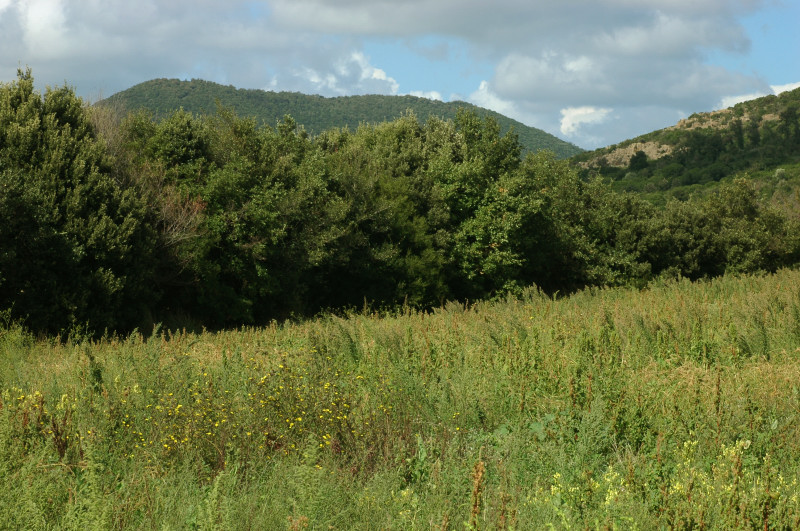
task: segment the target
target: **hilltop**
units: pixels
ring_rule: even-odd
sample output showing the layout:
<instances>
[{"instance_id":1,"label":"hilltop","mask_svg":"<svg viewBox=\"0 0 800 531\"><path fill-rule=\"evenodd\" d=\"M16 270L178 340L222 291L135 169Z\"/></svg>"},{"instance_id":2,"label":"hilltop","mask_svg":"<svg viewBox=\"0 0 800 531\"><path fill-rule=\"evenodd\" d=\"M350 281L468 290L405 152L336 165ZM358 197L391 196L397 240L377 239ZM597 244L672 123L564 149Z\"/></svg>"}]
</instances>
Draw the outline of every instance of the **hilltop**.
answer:
<instances>
[{"instance_id":1,"label":"hilltop","mask_svg":"<svg viewBox=\"0 0 800 531\"><path fill-rule=\"evenodd\" d=\"M608 179L616 190L640 192L657 202L663 201L670 196L683 198L715 188L717 183L744 174L773 188L800 176L800 120L797 115L800 104L800 88L777 95L772 95L740 103L726 109L694 114L672 126L643 135L614 145L573 156L571 160L583 169L584 173L601 175Z\"/></svg>"},{"instance_id":2,"label":"hilltop","mask_svg":"<svg viewBox=\"0 0 800 531\"><path fill-rule=\"evenodd\" d=\"M394 120L410 110L423 122L432 116L453 120L460 108L470 110L482 117L490 116L497 121L503 133L513 128L524 150L534 152L547 149L554 152L558 158L567 158L582 152L581 148L538 129L534 128L495 112L462 101L444 102L411 96L362 95L330 98L293 92L278 92L250 89L242 89L201 80L156 79L136 85L98 102L102 105L118 106L127 111L146 109L157 118L164 118L180 108L196 114L213 114L219 105L234 110L239 116L255 118L259 122L272 126L288 114L311 134L318 134L330 129L346 127L354 131L362 123L375 124Z\"/></svg>"}]
</instances>

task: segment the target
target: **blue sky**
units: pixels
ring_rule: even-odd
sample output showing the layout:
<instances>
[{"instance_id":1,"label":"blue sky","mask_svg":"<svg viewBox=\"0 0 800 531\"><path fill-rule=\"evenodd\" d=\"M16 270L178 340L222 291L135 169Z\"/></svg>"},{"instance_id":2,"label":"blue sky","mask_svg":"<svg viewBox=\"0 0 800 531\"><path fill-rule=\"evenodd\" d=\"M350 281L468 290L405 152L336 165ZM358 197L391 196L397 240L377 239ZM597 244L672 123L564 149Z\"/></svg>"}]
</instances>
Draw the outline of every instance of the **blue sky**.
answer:
<instances>
[{"instance_id":1,"label":"blue sky","mask_svg":"<svg viewBox=\"0 0 800 531\"><path fill-rule=\"evenodd\" d=\"M410 94L449 101L464 100L492 109L589 149L612 144L674 123L694 112L717 109L740 100L798 86L800 79L800 2L789 0L427 0L0 0L0 80L13 81L18 67L30 66L39 86L67 84L91 101L153 78L200 78L244 88L297 91L330 96L361 94Z\"/></svg>"},{"instance_id":2,"label":"blue sky","mask_svg":"<svg viewBox=\"0 0 800 531\"><path fill-rule=\"evenodd\" d=\"M726 67L755 75L761 75L768 79L771 84L779 85L797 83L800 70L800 2L787 0L780 3L776 3L745 17L741 21L751 42L750 50L744 54L731 54L716 56L711 59Z\"/></svg>"}]
</instances>

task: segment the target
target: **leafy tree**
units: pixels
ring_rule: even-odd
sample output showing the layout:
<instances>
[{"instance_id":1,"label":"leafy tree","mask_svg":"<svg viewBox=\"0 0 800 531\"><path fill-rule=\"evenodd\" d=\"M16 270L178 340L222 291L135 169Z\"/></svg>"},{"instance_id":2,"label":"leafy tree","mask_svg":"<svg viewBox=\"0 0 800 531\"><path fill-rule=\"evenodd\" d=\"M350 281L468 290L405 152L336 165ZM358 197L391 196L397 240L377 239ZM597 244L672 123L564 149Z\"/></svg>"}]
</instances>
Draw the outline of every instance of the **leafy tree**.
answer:
<instances>
[{"instance_id":1,"label":"leafy tree","mask_svg":"<svg viewBox=\"0 0 800 531\"><path fill-rule=\"evenodd\" d=\"M694 280L704 277L721 274L725 268L725 262L715 239L714 229L708 215L699 201L683 201L672 198L659 214L651 219L647 243L648 251L648 260L651 264L653 273L668 278L688 278Z\"/></svg>"},{"instance_id":2,"label":"leafy tree","mask_svg":"<svg viewBox=\"0 0 800 531\"><path fill-rule=\"evenodd\" d=\"M759 124L760 120L760 117L753 116L748 122L746 129L746 134L749 145L753 148L755 148L759 146L761 142L761 136Z\"/></svg>"},{"instance_id":3,"label":"leafy tree","mask_svg":"<svg viewBox=\"0 0 800 531\"><path fill-rule=\"evenodd\" d=\"M637 171L645 169L648 167L648 161L647 156L643 150L639 150L632 156L629 162L629 171Z\"/></svg>"},{"instance_id":4,"label":"leafy tree","mask_svg":"<svg viewBox=\"0 0 800 531\"><path fill-rule=\"evenodd\" d=\"M103 145L97 141L83 104L68 87L48 89L43 96L34 91L31 70L18 72L17 81L0 85L0 209L3 221L0 225L0 307L11 307L14 315L24 318L31 329L55 332L77 326L99 331L129 328L147 323L152 302L156 296L147 280L151 272L151 230L144 220L144 207L132 190L122 190L106 168Z\"/></svg>"},{"instance_id":5,"label":"leafy tree","mask_svg":"<svg viewBox=\"0 0 800 531\"><path fill-rule=\"evenodd\" d=\"M789 222L784 215L759 203L752 184L744 180L738 180L721 186L717 193L701 200L679 201L673 200L652 220L648 246L648 256L655 273L672 277L679 276L694 279L717 276L727 272L773 271L780 267L796 262L797 242Z\"/></svg>"},{"instance_id":6,"label":"leafy tree","mask_svg":"<svg viewBox=\"0 0 800 531\"><path fill-rule=\"evenodd\" d=\"M734 144L738 149L743 150L745 146L745 141L744 128L741 119L737 117L731 124L731 132Z\"/></svg>"},{"instance_id":7,"label":"leafy tree","mask_svg":"<svg viewBox=\"0 0 800 531\"><path fill-rule=\"evenodd\" d=\"M342 215L334 224L340 226L335 251L317 267L317 278L325 282L313 290L322 296L324 306L338 300L351 305L361 303L364 298L377 302L426 305L439 300L447 294L443 274L448 239L445 235L448 216L438 185L427 170L426 156L429 127L420 125L415 116L409 114L400 119L377 126L362 126L354 134L344 131L333 132L320 140L319 145L325 146L329 184Z\"/></svg>"},{"instance_id":8,"label":"leafy tree","mask_svg":"<svg viewBox=\"0 0 800 531\"><path fill-rule=\"evenodd\" d=\"M774 270L785 264L785 258L790 251L786 231L786 219L777 212L763 207L759 204L755 191L751 183L743 179L739 179L722 187L718 193L708 198L704 205L709 217L710 228L714 236L715 245L721 254L725 272L752 272L762 270Z\"/></svg>"},{"instance_id":9,"label":"leafy tree","mask_svg":"<svg viewBox=\"0 0 800 531\"><path fill-rule=\"evenodd\" d=\"M38 328L55 331L86 323L96 330L129 328L147 320L151 311L171 325L235 326L370 302L380 305L432 306L446 299L477 299L521 290L532 283L552 294L598 285L643 284L659 275L698 278L732 272L771 270L800 260L797 224L759 202L752 186L739 181L706 198L668 202L662 210L632 194L615 192L604 180L590 178L546 151L525 156L514 132L502 134L496 121L462 110L454 122L431 118L422 124L412 112L386 123L326 131L314 138L288 116L268 128L219 106L214 116L199 116L180 110L159 122L143 112L126 117L116 132L114 122L86 110L68 89L48 90L44 97L34 93L29 73L21 73L17 82L2 86L0 102L0 216L6 221L0 226L0 304ZM632 157L628 174L615 184L643 191L666 188L674 181L700 183L719 178L740 162L730 147L737 136L695 131L667 160L649 161L642 151ZM793 131L781 125L765 128L759 152L766 157Z\"/></svg>"},{"instance_id":10,"label":"leafy tree","mask_svg":"<svg viewBox=\"0 0 800 531\"><path fill-rule=\"evenodd\" d=\"M800 117L798 117L798 103L792 102L785 107L781 112L779 116L780 120L780 129L786 146L790 148L800 144Z\"/></svg>"}]
</instances>

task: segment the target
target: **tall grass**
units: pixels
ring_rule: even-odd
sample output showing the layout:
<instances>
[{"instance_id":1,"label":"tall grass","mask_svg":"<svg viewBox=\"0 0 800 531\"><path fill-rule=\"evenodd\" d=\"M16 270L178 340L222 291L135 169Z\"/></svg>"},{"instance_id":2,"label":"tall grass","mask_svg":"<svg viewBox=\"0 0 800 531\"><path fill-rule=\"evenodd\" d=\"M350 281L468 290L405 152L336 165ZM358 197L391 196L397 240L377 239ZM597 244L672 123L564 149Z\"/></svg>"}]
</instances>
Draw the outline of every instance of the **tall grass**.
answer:
<instances>
[{"instance_id":1,"label":"tall grass","mask_svg":"<svg viewBox=\"0 0 800 531\"><path fill-rule=\"evenodd\" d=\"M14 528L384 529L433 528L529 529L543 527L797 528L800 518L800 272L787 270L771 276L729 277L706 282L668 282L643 290L592 290L555 300L532 290L520 299L466 306L451 304L430 313L402 311L392 317L363 314L212 334L168 332L92 341L80 339L36 340L12 322L0 328L0 528Z\"/></svg>"}]
</instances>

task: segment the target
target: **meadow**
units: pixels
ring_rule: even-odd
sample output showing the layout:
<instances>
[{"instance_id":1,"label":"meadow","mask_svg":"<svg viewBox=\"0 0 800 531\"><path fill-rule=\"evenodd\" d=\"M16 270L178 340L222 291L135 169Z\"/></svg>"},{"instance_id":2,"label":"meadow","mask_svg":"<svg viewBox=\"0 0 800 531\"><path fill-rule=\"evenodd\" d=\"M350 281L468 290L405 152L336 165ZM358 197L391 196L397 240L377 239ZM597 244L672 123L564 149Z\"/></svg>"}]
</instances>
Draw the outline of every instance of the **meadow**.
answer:
<instances>
[{"instance_id":1,"label":"meadow","mask_svg":"<svg viewBox=\"0 0 800 531\"><path fill-rule=\"evenodd\" d=\"M642 289L591 289L555 299L532 289L517 298L472 304L448 304L427 313L410 309L380 314L366 311L215 333L157 331L120 337L36 337L5 313L0 334L0 529L473 529L589 528L594 529L797 529L800 522L800 271L782 270L773 275L724 277L707 281L663 281Z\"/></svg>"}]
</instances>

